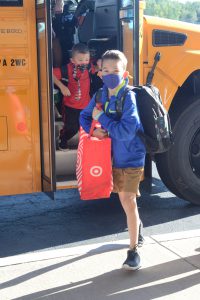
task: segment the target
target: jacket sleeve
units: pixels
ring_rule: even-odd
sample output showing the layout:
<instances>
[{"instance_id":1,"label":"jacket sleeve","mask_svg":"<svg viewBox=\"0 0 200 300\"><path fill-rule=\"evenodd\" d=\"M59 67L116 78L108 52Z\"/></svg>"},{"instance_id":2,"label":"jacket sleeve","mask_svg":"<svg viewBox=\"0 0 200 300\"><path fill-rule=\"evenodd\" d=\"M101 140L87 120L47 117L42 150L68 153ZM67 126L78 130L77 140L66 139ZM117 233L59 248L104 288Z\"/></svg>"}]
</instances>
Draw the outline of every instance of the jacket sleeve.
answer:
<instances>
[{"instance_id":1,"label":"jacket sleeve","mask_svg":"<svg viewBox=\"0 0 200 300\"><path fill-rule=\"evenodd\" d=\"M55 68L53 68L53 73L59 81L60 79L61 81L61 76L62 78L61 73L61 69L57 67Z\"/></svg>"},{"instance_id":2,"label":"jacket sleeve","mask_svg":"<svg viewBox=\"0 0 200 300\"><path fill-rule=\"evenodd\" d=\"M91 127L92 119L93 121L92 117L92 113L95 106L96 106L95 101L95 95L94 95L87 107L85 109L84 108L80 114L80 119L79 117L80 124L84 130L88 133L89 133Z\"/></svg>"},{"instance_id":3,"label":"jacket sleeve","mask_svg":"<svg viewBox=\"0 0 200 300\"><path fill-rule=\"evenodd\" d=\"M112 138L123 141L127 140L131 140L135 135L137 131L140 126L140 121L136 105L135 93L131 92L129 92L126 97L124 101L124 105L122 115L119 121L115 121L110 118L104 113L100 116L98 120L101 125L109 132L109 136Z\"/></svg>"}]
</instances>

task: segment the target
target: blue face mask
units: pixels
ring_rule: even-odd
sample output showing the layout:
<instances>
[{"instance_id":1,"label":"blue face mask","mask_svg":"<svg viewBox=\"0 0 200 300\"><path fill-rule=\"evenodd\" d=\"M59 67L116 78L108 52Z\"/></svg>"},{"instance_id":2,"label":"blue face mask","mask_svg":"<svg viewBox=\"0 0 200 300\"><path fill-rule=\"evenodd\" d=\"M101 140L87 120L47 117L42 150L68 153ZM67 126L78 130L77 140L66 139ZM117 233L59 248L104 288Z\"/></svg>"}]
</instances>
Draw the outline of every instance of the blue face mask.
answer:
<instances>
[{"instance_id":1,"label":"blue face mask","mask_svg":"<svg viewBox=\"0 0 200 300\"><path fill-rule=\"evenodd\" d=\"M103 83L108 87L106 88L112 89L116 88L122 81L123 80L123 76L118 74L110 74L106 75L103 75L102 77Z\"/></svg>"}]
</instances>

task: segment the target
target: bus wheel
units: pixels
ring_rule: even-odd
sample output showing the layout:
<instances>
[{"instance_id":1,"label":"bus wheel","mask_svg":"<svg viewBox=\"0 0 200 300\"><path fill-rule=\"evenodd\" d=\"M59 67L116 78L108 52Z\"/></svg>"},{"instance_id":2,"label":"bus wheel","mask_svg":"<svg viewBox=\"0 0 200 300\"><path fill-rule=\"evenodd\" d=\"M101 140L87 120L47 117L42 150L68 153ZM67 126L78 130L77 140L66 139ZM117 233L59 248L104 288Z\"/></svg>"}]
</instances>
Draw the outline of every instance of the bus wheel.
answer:
<instances>
[{"instance_id":1,"label":"bus wheel","mask_svg":"<svg viewBox=\"0 0 200 300\"><path fill-rule=\"evenodd\" d=\"M162 180L172 193L185 200L187 200L195 204L200 205L200 99L199 99L188 107L180 116L175 124L173 131L173 135L174 141L173 145L169 151L165 153L157 155L155 156L158 172Z\"/></svg>"}]
</instances>

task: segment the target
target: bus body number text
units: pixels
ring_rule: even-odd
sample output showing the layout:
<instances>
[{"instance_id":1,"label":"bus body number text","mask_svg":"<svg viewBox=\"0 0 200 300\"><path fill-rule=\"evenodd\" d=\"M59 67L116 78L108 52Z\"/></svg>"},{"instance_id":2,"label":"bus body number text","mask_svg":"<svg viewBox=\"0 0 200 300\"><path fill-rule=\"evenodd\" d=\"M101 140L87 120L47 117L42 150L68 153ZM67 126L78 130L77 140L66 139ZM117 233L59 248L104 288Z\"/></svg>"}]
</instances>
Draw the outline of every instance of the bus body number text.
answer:
<instances>
[{"instance_id":1,"label":"bus body number text","mask_svg":"<svg viewBox=\"0 0 200 300\"><path fill-rule=\"evenodd\" d=\"M14 59L13 58L11 59L6 59L2 58L4 59L0 59L0 67L9 67L7 66L16 67L23 67L27 65L26 59L20 59L22 58L16 59L18 58Z\"/></svg>"},{"instance_id":2,"label":"bus body number text","mask_svg":"<svg viewBox=\"0 0 200 300\"><path fill-rule=\"evenodd\" d=\"M16 67L21 66L25 66L26 64L26 60L24 59L11 59L11 66L14 67L12 66Z\"/></svg>"}]
</instances>

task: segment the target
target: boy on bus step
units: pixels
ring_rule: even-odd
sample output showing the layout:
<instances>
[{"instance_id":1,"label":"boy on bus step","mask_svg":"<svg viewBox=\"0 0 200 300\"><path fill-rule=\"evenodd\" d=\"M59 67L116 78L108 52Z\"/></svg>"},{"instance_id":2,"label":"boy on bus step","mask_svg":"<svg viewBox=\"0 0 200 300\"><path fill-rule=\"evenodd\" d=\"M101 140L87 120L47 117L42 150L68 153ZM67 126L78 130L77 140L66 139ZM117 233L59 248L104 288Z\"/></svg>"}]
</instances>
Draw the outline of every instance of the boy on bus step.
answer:
<instances>
[{"instance_id":1,"label":"boy on bus step","mask_svg":"<svg viewBox=\"0 0 200 300\"><path fill-rule=\"evenodd\" d=\"M137 194L141 177L143 173L145 158L145 146L136 131L143 130L137 110L135 95L132 91L127 92L121 116L116 112L116 102L122 95L128 83L126 67L127 67L127 60L124 54L117 50L107 50L102 57L102 79L104 84L100 101L103 109L97 109L94 96L88 106L80 113L80 124L87 133L91 126L92 119L97 120L101 124L101 128L97 128L92 135L100 139L109 136L112 140L113 170L113 177L114 187L113 192L117 192L122 206L126 215L128 228L130 239L130 248L127 253L127 257L123 264L122 268L133 270L139 269L141 265L140 258L138 251L138 239L140 222L136 199Z\"/></svg>"},{"instance_id":2,"label":"boy on bus step","mask_svg":"<svg viewBox=\"0 0 200 300\"><path fill-rule=\"evenodd\" d=\"M69 150L68 142L79 130L79 117L80 113L88 104L90 100L90 72L95 73L94 66L90 64L90 53L88 47L84 44L80 43L73 46L72 51L72 55L71 62L66 65L67 71L67 78L68 82L67 86L63 84L61 80L62 76L60 68L54 68L54 84L58 86L60 90L64 97L63 99L64 109L64 124L63 128L60 133L60 140L59 149L63 151Z\"/></svg>"}]
</instances>

